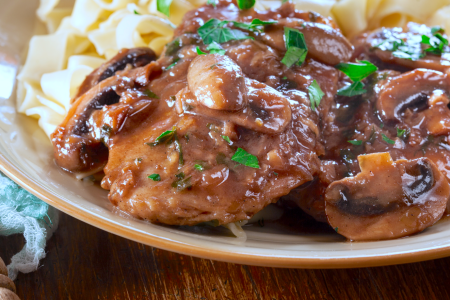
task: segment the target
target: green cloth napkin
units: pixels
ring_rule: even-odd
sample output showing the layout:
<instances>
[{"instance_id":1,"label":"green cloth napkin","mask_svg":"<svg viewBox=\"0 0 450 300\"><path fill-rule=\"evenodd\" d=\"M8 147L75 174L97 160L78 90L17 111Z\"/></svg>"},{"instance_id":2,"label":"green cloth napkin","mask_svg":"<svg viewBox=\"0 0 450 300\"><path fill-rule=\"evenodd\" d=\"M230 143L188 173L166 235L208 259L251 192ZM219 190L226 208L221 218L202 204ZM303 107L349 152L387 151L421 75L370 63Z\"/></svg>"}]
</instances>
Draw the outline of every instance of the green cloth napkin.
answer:
<instances>
[{"instance_id":1,"label":"green cloth napkin","mask_svg":"<svg viewBox=\"0 0 450 300\"><path fill-rule=\"evenodd\" d=\"M39 262L45 255L45 250L46 241L56 229L58 224L58 211L22 188L0 172L0 235L8 236L14 234L23 234L26 242L22 250L11 258L11 263L7 266L9 275L12 280L15 280L19 272L26 273L34 271L38 268Z\"/></svg>"}]
</instances>

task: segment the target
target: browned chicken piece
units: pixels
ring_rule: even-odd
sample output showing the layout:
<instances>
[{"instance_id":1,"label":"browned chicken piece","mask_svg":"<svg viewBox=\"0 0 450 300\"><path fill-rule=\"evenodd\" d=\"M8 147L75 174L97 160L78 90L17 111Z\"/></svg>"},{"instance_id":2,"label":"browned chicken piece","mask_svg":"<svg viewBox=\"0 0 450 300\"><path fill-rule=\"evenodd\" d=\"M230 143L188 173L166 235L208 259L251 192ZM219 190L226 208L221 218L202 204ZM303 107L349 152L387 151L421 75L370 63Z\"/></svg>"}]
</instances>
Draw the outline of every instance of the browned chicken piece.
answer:
<instances>
[{"instance_id":1,"label":"browned chicken piece","mask_svg":"<svg viewBox=\"0 0 450 300\"><path fill-rule=\"evenodd\" d=\"M76 99L69 115L52 137L58 164L71 172L89 172L105 166L102 187L110 191L109 198L112 203L135 217L165 224L188 225L214 220L221 224L247 219L294 188L312 180L319 173L320 165L319 155L323 154L323 147L320 143L320 121L330 106L337 87L338 73L334 68L323 63L334 63L336 57L350 58L352 49L330 20L314 14L296 12L292 4L285 4L280 9L266 13L249 10L242 13L231 1L220 1L216 8L208 6L187 14L173 41L168 44L162 57L140 68L138 63L130 63L122 71L114 69L114 75L101 81L103 70L112 69L104 65L86 79L86 87L99 82ZM281 61L286 51L283 40L271 44L264 40L264 33L248 32L255 39L235 40L220 44L227 55L212 54L198 55L196 47L208 52L196 32L200 25L212 18L224 19L250 23L253 18L267 20L292 18L306 23L305 34L316 34L321 43L327 41L342 50L340 56L319 61L320 51L325 55L327 50L311 43L312 53L301 66L286 67ZM318 109L312 110L308 94L308 88L315 79L324 94ZM270 31L276 35L284 32L283 26L273 26ZM139 50L131 50L138 58L140 52L146 61L150 56ZM115 58L127 57L124 53Z\"/></svg>"},{"instance_id":2,"label":"browned chicken piece","mask_svg":"<svg viewBox=\"0 0 450 300\"><path fill-rule=\"evenodd\" d=\"M329 223L337 232L351 240L377 240L398 238L419 232L432 225L440 219L445 211L447 202L450 196L450 188L448 182L432 161L426 158L392 161L390 153L377 153L358 156L361 171L357 176L333 182L326 190L325 199L325 210Z\"/></svg>"}]
</instances>

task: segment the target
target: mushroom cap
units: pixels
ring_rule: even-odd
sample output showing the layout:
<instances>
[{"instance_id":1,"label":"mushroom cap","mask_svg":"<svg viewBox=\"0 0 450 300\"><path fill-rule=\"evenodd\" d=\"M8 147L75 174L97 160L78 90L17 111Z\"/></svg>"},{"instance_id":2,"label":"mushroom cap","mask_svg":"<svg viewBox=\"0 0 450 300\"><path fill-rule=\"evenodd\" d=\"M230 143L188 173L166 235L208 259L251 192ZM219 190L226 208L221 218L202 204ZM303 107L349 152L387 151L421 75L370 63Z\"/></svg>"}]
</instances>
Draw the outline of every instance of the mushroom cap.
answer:
<instances>
[{"instance_id":1,"label":"mushroom cap","mask_svg":"<svg viewBox=\"0 0 450 300\"><path fill-rule=\"evenodd\" d=\"M5 300L20 300L20 298L12 291L8 289L0 287L0 299Z\"/></svg>"},{"instance_id":2,"label":"mushroom cap","mask_svg":"<svg viewBox=\"0 0 450 300\"><path fill-rule=\"evenodd\" d=\"M16 293L16 288L14 283L10 278L5 275L0 274L0 288L5 288L10 290Z\"/></svg>"},{"instance_id":3,"label":"mushroom cap","mask_svg":"<svg viewBox=\"0 0 450 300\"><path fill-rule=\"evenodd\" d=\"M358 160L362 171L354 177L345 178L334 182L327 188L325 195L325 211L330 225L339 233L352 240L375 240L399 238L419 232L432 225L441 218L445 210L450 194L450 188L448 182L432 161L427 158L408 160L401 159L393 162L389 153L373 153L375 154L359 155Z\"/></svg>"},{"instance_id":4,"label":"mushroom cap","mask_svg":"<svg viewBox=\"0 0 450 300\"><path fill-rule=\"evenodd\" d=\"M8 271L6 266L4 262L0 256L0 274L2 274L8 276Z\"/></svg>"}]
</instances>

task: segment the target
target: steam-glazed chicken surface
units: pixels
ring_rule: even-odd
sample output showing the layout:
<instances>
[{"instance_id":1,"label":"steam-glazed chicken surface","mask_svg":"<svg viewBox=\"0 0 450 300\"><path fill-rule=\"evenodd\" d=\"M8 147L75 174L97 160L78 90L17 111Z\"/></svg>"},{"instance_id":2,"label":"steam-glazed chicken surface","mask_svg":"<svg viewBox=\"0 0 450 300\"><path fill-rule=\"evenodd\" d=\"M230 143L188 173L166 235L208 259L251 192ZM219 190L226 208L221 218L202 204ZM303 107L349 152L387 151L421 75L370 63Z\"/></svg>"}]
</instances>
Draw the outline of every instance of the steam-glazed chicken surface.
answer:
<instances>
[{"instance_id":1,"label":"steam-glazed chicken surface","mask_svg":"<svg viewBox=\"0 0 450 300\"><path fill-rule=\"evenodd\" d=\"M234 1L222 0L216 6L207 5L186 14L174 37L159 58L148 48L125 49L86 78L73 102L70 112L52 136L56 162L64 169L81 177L104 171L101 186L109 191L109 200L116 206L135 217L158 223L177 225L193 225L208 221L223 224L249 219L272 202L288 210L293 205L299 207L318 221L327 222L339 233L351 240L371 240L395 238L417 233L434 224L446 213L450 190L450 147L447 142L450 131L449 88L446 59L448 43L441 29L410 24L406 29L387 29L361 34L350 43L331 20L314 13L296 11L290 2L273 11L239 10Z\"/></svg>"}]
</instances>

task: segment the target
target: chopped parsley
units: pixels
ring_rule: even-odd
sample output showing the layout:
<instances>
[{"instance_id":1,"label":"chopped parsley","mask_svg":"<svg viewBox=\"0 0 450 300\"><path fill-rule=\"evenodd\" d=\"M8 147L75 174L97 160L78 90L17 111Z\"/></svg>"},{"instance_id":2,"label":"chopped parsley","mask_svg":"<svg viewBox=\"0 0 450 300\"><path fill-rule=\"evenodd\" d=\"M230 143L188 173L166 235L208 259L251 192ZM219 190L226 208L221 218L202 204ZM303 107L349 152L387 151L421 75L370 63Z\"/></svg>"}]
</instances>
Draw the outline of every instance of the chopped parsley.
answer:
<instances>
[{"instance_id":1,"label":"chopped parsley","mask_svg":"<svg viewBox=\"0 0 450 300\"><path fill-rule=\"evenodd\" d=\"M246 166L259 169L260 168L258 158L255 156L249 153L243 149L242 148L238 148L234 155L232 156L231 160L235 161Z\"/></svg>"},{"instance_id":2,"label":"chopped parsley","mask_svg":"<svg viewBox=\"0 0 450 300\"><path fill-rule=\"evenodd\" d=\"M246 10L252 8L255 4L255 0L237 0L237 2L239 9L244 10Z\"/></svg>"},{"instance_id":3,"label":"chopped parsley","mask_svg":"<svg viewBox=\"0 0 450 300\"><path fill-rule=\"evenodd\" d=\"M338 234L338 227L335 227L334 229Z\"/></svg>"},{"instance_id":4,"label":"chopped parsley","mask_svg":"<svg viewBox=\"0 0 450 300\"><path fill-rule=\"evenodd\" d=\"M337 95L350 97L360 95L366 93L367 91L368 90L364 89L364 85L362 82L358 81L359 82L355 82L342 88L337 91Z\"/></svg>"},{"instance_id":5,"label":"chopped parsley","mask_svg":"<svg viewBox=\"0 0 450 300\"><path fill-rule=\"evenodd\" d=\"M200 171L200 172L204 170L204 167L203 166L199 164L195 164L194 167L196 170Z\"/></svg>"},{"instance_id":6,"label":"chopped parsley","mask_svg":"<svg viewBox=\"0 0 450 300\"><path fill-rule=\"evenodd\" d=\"M285 42L286 50L287 50L285 55L281 61L284 64L289 68L294 64L301 65L304 61L306 57L308 51L305 40L303 35L304 34L297 30L285 26L284 30Z\"/></svg>"},{"instance_id":7,"label":"chopped parsley","mask_svg":"<svg viewBox=\"0 0 450 300\"><path fill-rule=\"evenodd\" d=\"M438 31L435 31L435 32L432 37L426 36L427 35L422 35L422 44L429 45L429 47L424 50L426 52L437 55L441 55L444 51L444 47L449 45L448 44L448 40L441 35Z\"/></svg>"},{"instance_id":8,"label":"chopped parsley","mask_svg":"<svg viewBox=\"0 0 450 300\"><path fill-rule=\"evenodd\" d=\"M388 138L385 134L381 134L383 141L385 141L387 143L392 145L395 144L395 141L390 139L391 138Z\"/></svg>"},{"instance_id":9,"label":"chopped parsley","mask_svg":"<svg viewBox=\"0 0 450 300\"><path fill-rule=\"evenodd\" d=\"M207 0L207 4L209 5L213 5L211 6L216 7L218 2L218 0Z\"/></svg>"},{"instance_id":10,"label":"chopped parsley","mask_svg":"<svg viewBox=\"0 0 450 300\"><path fill-rule=\"evenodd\" d=\"M157 137L153 143L145 143L150 146L155 146L161 144L165 142L171 142L176 132L176 128L175 125L172 129L164 132L159 136Z\"/></svg>"},{"instance_id":11,"label":"chopped parsley","mask_svg":"<svg viewBox=\"0 0 450 300\"><path fill-rule=\"evenodd\" d=\"M200 36L205 44L210 44L213 42L219 43L224 43L232 40L253 39L242 31L238 29L234 29L224 26L234 22L223 20L225 21L221 21L213 18L208 21L202 26L197 31Z\"/></svg>"},{"instance_id":12,"label":"chopped parsley","mask_svg":"<svg viewBox=\"0 0 450 300\"><path fill-rule=\"evenodd\" d=\"M202 51L199 47L198 45L196 48L196 51L198 55L204 55L208 53Z\"/></svg>"},{"instance_id":13,"label":"chopped parsley","mask_svg":"<svg viewBox=\"0 0 450 300\"><path fill-rule=\"evenodd\" d=\"M160 181L161 179L160 175L158 174L152 174L148 176L148 178L153 180L154 181Z\"/></svg>"},{"instance_id":14,"label":"chopped parsley","mask_svg":"<svg viewBox=\"0 0 450 300\"><path fill-rule=\"evenodd\" d=\"M231 144L231 141L229 137L224 135L220 136L229 144Z\"/></svg>"},{"instance_id":15,"label":"chopped parsley","mask_svg":"<svg viewBox=\"0 0 450 300\"><path fill-rule=\"evenodd\" d=\"M314 111L316 107L318 107L322 98L324 95L323 91L321 89L316 80L313 80L313 81L309 87L307 88L308 90L309 97L311 104L311 109Z\"/></svg>"},{"instance_id":16,"label":"chopped parsley","mask_svg":"<svg viewBox=\"0 0 450 300\"><path fill-rule=\"evenodd\" d=\"M209 53L212 54L216 54L225 55L226 51L217 43L216 42L212 42L212 43L208 45L206 49L210 51ZM199 46L197 46L196 49L197 54L200 55L202 55L209 54L200 50Z\"/></svg>"},{"instance_id":17,"label":"chopped parsley","mask_svg":"<svg viewBox=\"0 0 450 300\"><path fill-rule=\"evenodd\" d=\"M378 70L378 68L373 64L367 61L358 61L355 63L340 63L334 67L336 68L348 76L353 83L338 90L337 95L350 97L360 95L365 93L368 91L364 89L364 85L361 81Z\"/></svg>"},{"instance_id":18,"label":"chopped parsley","mask_svg":"<svg viewBox=\"0 0 450 300\"><path fill-rule=\"evenodd\" d=\"M360 81L367 77L373 73L378 69L375 65L367 61L361 60L363 61L359 61L356 63L340 63L335 66L335 68L339 70L348 76L353 82Z\"/></svg>"},{"instance_id":19,"label":"chopped parsley","mask_svg":"<svg viewBox=\"0 0 450 300\"><path fill-rule=\"evenodd\" d=\"M274 175L277 176L279 175L277 172L273 172Z\"/></svg>"},{"instance_id":20,"label":"chopped parsley","mask_svg":"<svg viewBox=\"0 0 450 300\"><path fill-rule=\"evenodd\" d=\"M172 2L172 0L157 0L157 10L162 13L168 17L170 16L170 6Z\"/></svg>"},{"instance_id":21,"label":"chopped parsley","mask_svg":"<svg viewBox=\"0 0 450 300\"><path fill-rule=\"evenodd\" d=\"M148 89L146 89L145 91L144 89L144 94L147 96L151 98L158 99L160 98L153 92Z\"/></svg>"},{"instance_id":22,"label":"chopped parsley","mask_svg":"<svg viewBox=\"0 0 450 300\"><path fill-rule=\"evenodd\" d=\"M168 70L174 67L180 59L178 58L174 60L173 63L166 67L165 68L164 70Z\"/></svg>"},{"instance_id":23,"label":"chopped parsley","mask_svg":"<svg viewBox=\"0 0 450 300\"><path fill-rule=\"evenodd\" d=\"M359 140L348 140L347 142L353 145L359 146L362 145L363 141Z\"/></svg>"},{"instance_id":24,"label":"chopped parsley","mask_svg":"<svg viewBox=\"0 0 450 300\"><path fill-rule=\"evenodd\" d=\"M410 133L408 129L403 129L397 128L397 137L398 137L403 140L407 140L409 137Z\"/></svg>"},{"instance_id":25,"label":"chopped parsley","mask_svg":"<svg viewBox=\"0 0 450 300\"><path fill-rule=\"evenodd\" d=\"M171 185L172 187L177 189L177 191L181 191L186 189L190 189L192 186L190 179L191 179L191 176L185 178L185 174L182 172L180 173L175 175L176 177L176 178L172 183Z\"/></svg>"},{"instance_id":26,"label":"chopped parsley","mask_svg":"<svg viewBox=\"0 0 450 300\"><path fill-rule=\"evenodd\" d=\"M340 155L344 162L348 164L352 164L354 159L355 159L355 156L351 150L345 149L341 149L340 151Z\"/></svg>"},{"instance_id":27,"label":"chopped parsley","mask_svg":"<svg viewBox=\"0 0 450 300\"><path fill-rule=\"evenodd\" d=\"M262 29L263 31L265 25L277 24L277 21L262 21L259 19L253 19L251 23L232 22L234 26L242 29L254 32L262 32Z\"/></svg>"},{"instance_id":28,"label":"chopped parsley","mask_svg":"<svg viewBox=\"0 0 450 300\"><path fill-rule=\"evenodd\" d=\"M135 10L134 9L134 14L139 15L141 14Z\"/></svg>"}]
</instances>

